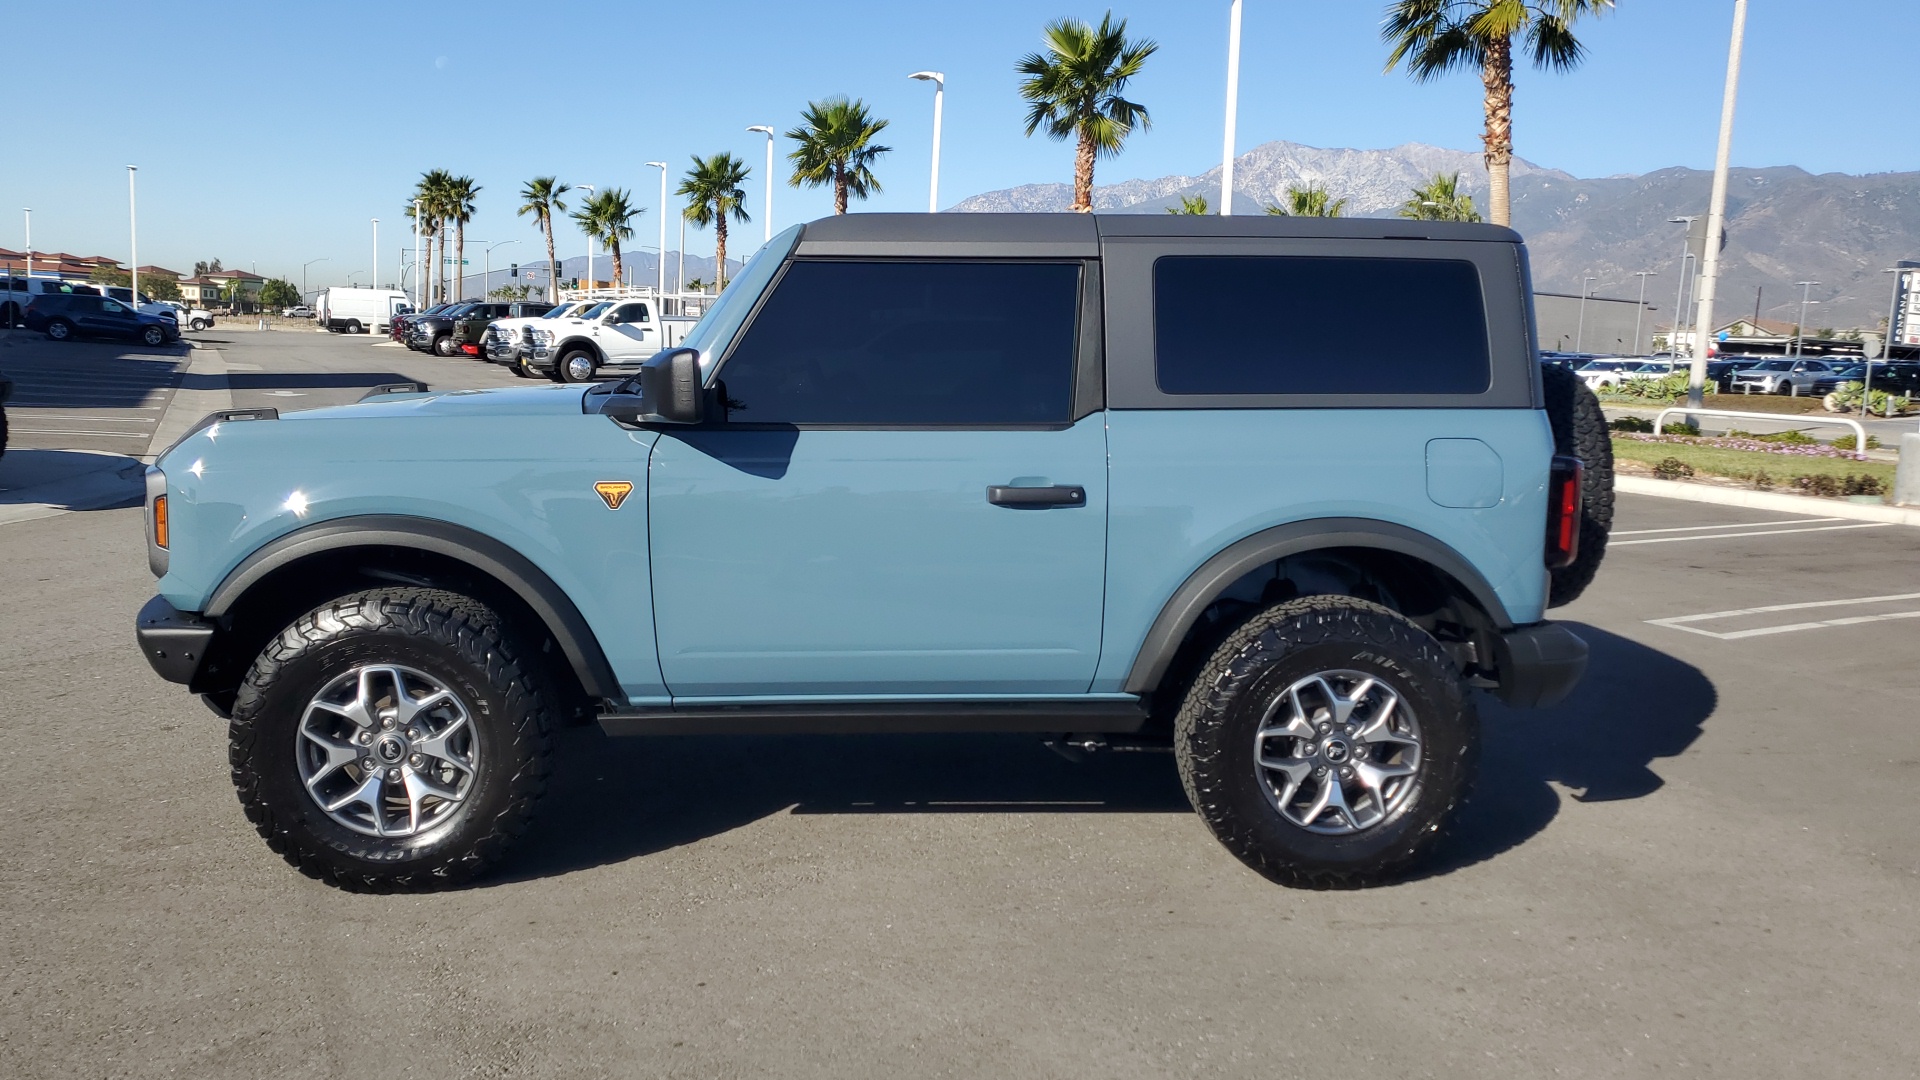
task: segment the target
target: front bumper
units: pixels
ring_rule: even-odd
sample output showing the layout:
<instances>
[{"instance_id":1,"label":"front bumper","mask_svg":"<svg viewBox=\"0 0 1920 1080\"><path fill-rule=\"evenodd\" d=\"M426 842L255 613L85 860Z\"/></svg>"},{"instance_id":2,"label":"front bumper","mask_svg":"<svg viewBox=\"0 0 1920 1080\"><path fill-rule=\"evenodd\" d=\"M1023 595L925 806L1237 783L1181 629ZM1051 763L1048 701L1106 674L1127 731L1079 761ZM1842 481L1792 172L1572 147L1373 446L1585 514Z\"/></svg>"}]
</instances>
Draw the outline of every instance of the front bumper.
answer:
<instances>
[{"instance_id":1,"label":"front bumper","mask_svg":"<svg viewBox=\"0 0 1920 1080\"><path fill-rule=\"evenodd\" d=\"M1561 625L1552 622L1511 629L1500 635L1496 643L1500 680L1496 695L1507 705L1518 708L1542 707L1557 704L1568 696L1583 676L1588 664L1589 650L1586 642Z\"/></svg>"},{"instance_id":2,"label":"front bumper","mask_svg":"<svg viewBox=\"0 0 1920 1080\"><path fill-rule=\"evenodd\" d=\"M216 631L215 626L194 613L181 612L163 597L155 596L140 610L136 620L136 637L143 654L158 675L167 681L190 685L204 663Z\"/></svg>"},{"instance_id":3,"label":"front bumper","mask_svg":"<svg viewBox=\"0 0 1920 1080\"><path fill-rule=\"evenodd\" d=\"M505 342L489 339L484 344L484 353L487 360L499 364L514 364L518 359L522 349L517 343L509 341Z\"/></svg>"}]
</instances>

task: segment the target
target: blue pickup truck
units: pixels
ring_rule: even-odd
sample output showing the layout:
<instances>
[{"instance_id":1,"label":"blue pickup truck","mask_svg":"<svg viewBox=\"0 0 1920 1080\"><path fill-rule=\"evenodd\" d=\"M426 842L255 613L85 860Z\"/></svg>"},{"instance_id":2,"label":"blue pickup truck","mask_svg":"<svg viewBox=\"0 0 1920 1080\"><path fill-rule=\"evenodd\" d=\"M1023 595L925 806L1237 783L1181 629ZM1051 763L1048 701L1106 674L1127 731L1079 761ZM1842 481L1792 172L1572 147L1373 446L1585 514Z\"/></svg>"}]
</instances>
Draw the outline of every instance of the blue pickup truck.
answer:
<instances>
[{"instance_id":1,"label":"blue pickup truck","mask_svg":"<svg viewBox=\"0 0 1920 1080\"><path fill-rule=\"evenodd\" d=\"M415 384L380 388L358 404L280 415L268 408L216 414L166 452L147 476L148 551L159 592L137 616L138 643L157 673L202 695L230 724L232 774L247 815L272 848L305 873L354 890L427 889L465 880L504 856L548 782L552 732L569 721L597 722L610 734L1016 731L1167 746L1196 810L1232 853L1278 883L1316 887L1358 886L1399 876L1437 842L1468 789L1477 757L1476 693L1528 707L1562 699L1584 672L1586 644L1544 615L1592 580L1611 518L1611 460L1597 404L1569 373L1538 363L1524 245L1505 228L1428 222L1132 216L856 214L796 226L767 243L684 341L618 382L437 393Z\"/></svg>"}]
</instances>

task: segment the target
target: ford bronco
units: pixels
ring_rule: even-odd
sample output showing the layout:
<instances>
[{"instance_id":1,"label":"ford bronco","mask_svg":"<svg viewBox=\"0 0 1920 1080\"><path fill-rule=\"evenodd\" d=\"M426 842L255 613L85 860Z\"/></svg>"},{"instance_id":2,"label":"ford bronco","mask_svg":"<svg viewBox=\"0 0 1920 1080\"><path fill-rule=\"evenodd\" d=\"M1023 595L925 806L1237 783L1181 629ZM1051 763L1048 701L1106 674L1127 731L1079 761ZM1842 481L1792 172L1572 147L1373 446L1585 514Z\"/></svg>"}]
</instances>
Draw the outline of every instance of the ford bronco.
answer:
<instances>
[{"instance_id":1,"label":"ford bronco","mask_svg":"<svg viewBox=\"0 0 1920 1080\"><path fill-rule=\"evenodd\" d=\"M1494 226L1398 221L1143 216L858 214L793 227L767 244L685 339L617 382L436 393L416 384L379 388L358 404L280 415L268 408L217 413L167 451L148 474L148 551L159 594L137 615L138 644L161 677L184 684L229 720L231 773L247 816L272 848L305 873L356 890L432 889L469 878L505 856L548 782L551 732L570 719L596 720L609 734L1019 731L1167 746L1194 808L1230 852L1276 882L1314 887L1361 886L1402 874L1443 838L1476 769L1478 693L1533 707L1568 695L1586 667L1586 644L1544 614L1579 593L1598 568L1611 512L1611 456L1597 403L1570 373L1538 363L1526 254L1517 234ZM1410 344L1355 350L1391 326Z\"/></svg>"}]
</instances>

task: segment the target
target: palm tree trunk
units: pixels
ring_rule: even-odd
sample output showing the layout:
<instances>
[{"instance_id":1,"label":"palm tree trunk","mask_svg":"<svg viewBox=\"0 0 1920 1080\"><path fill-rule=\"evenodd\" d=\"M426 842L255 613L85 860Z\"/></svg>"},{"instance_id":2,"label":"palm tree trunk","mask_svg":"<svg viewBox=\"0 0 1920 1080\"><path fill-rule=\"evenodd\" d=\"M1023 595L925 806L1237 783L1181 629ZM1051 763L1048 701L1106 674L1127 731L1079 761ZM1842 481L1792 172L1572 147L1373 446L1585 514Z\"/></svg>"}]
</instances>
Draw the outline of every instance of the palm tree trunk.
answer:
<instances>
[{"instance_id":1,"label":"palm tree trunk","mask_svg":"<svg viewBox=\"0 0 1920 1080\"><path fill-rule=\"evenodd\" d=\"M1512 108L1513 100L1511 38L1498 38L1488 43L1487 54L1483 69L1484 101L1485 112L1484 157L1489 174L1489 220L1496 225L1511 226L1510 185L1510 164L1512 156Z\"/></svg>"},{"instance_id":2,"label":"palm tree trunk","mask_svg":"<svg viewBox=\"0 0 1920 1080\"><path fill-rule=\"evenodd\" d=\"M609 235L608 244L611 252L612 264L612 285L618 289L623 279L622 255L617 235Z\"/></svg>"},{"instance_id":3,"label":"palm tree trunk","mask_svg":"<svg viewBox=\"0 0 1920 1080\"><path fill-rule=\"evenodd\" d=\"M464 240L464 222L456 220L455 224L456 242L456 254L454 262L454 272L457 276L458 284L458 298L465 299Z\"/></svg>"},{"instance_id":4,"label":"palm tree trunk","mask_svg":"<svg viewBox=\"0 0 1920 1080\"><path fill-rule=\"evenodd\" d=\"M550 213L543 213L541 217L549 260L549 303L558 304L557 273L557 266L552 224Z\"/></svg>"},{"instance_id":5,"label":"palm tree trunk","mask_svg":"<svg viewBox=\"0 0 1920 1080\"><path fill-rule=\"evenodd\" d=\"M724 289L726 281L727 220L724 212L717 212L715 216L716 224L716 268L715 273L716 295ZM716 211L722 210L720 204L716 201Z\"/></svg>"},{"instance_id":6,"label":"palm tree trunk","mask_svg":"<svg viewBox=\"0 0 1920 1080\"><path fill-rule=\"evenodd\" d=\"M423 309L435 303L434 281L431 268L435 265L434 256L434 237L430 227L422 232L424 250L420 253L420 263L416 276L420 284L423 296Z\"/></svg>"},{"instance_id":7,"label":"palm tree trunk","mask_svg":"<svg viewBox=\"0 0 1920 1080\"><path fill-rule=\"evenodd\" d=\"M1090 132L1082 130L1079 134L1075 163L1074 188L1074 198L1071 208L1074 212L1089 213L1092 209L1091 201L1094 175L1095 145Z\"/></svg>"},{"instance_id":8,"label":"palm tree trunk","mask_svg":"<svg viewBox=\"0 0 1920 1080\"><path fill-rule=\"evenodd\" d=\"M834 169L834 202L836 215L844 215L848 213L849 194L846 168L843 163L836 163Z\"/></svg>"}]
</instances>

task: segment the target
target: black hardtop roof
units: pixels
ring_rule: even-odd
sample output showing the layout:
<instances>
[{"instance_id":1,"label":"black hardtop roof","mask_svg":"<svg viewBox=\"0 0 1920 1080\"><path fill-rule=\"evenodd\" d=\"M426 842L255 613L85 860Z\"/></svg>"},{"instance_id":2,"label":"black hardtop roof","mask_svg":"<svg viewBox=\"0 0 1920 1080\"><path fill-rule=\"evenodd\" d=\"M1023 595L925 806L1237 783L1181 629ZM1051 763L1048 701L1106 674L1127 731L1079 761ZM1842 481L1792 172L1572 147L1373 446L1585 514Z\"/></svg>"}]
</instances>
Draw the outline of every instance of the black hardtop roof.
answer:
<instances>
[{"instance_id":1,"label":"black hardtop roof","mask_svg":"<svg viewBox=\"0 0 1920 1080\"><path fill-rule=\"evenodd\" d=\"M950 244L1089 245L1103 237L1413 239L1520 243L1520 234L1501 226L1385 218L1315 218L1270 216L1258 214L1221 217L1216 215L1025 213L858 213L820 218L806 225L803 244Z\"/></svg>"}]
</instances>

